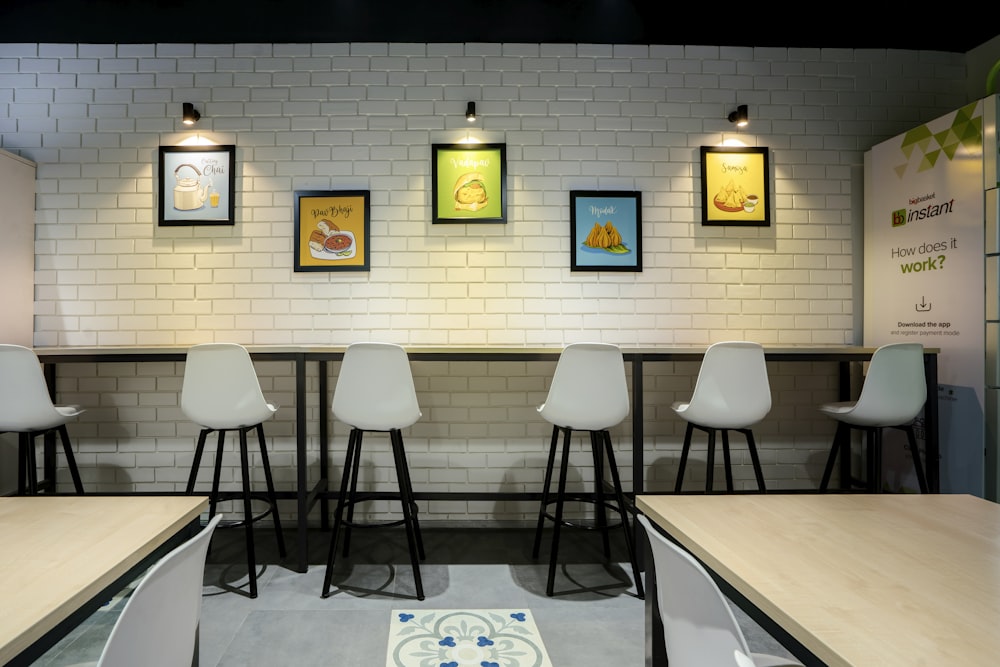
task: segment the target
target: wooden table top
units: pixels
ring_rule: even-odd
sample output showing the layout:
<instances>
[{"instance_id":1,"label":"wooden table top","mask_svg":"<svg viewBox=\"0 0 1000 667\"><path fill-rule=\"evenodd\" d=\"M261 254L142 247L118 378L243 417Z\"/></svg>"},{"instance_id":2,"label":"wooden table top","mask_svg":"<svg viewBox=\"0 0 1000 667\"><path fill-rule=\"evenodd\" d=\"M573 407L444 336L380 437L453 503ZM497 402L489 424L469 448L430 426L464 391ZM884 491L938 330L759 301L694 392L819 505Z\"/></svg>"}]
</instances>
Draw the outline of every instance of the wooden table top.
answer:
<instances>
[{"instance_id":1,"label":"wooden table top","mask_svg":"<svg viewBox=\"0 0 1000 667\"><path fill-rule=\"evenodd\" d=\"M3 619L0 623L0 664L5 664L138 564L207 509L207 498L198 496L34 496L30 497L0 497L0 607Z\"/></svg>"},{"instance_id":2,"label":"wooden table top","mask_svg":"<svg viewBox=\"0 0 1000 667\"><path fill-rule=\"evenodd\" d=\"M1000 663L1000 505L970 495L857 495L853 494L767 495L641 496L636 499L639 509L829 666L874 666L954 665L994 667Z\"/></svg>"}]
</instances>

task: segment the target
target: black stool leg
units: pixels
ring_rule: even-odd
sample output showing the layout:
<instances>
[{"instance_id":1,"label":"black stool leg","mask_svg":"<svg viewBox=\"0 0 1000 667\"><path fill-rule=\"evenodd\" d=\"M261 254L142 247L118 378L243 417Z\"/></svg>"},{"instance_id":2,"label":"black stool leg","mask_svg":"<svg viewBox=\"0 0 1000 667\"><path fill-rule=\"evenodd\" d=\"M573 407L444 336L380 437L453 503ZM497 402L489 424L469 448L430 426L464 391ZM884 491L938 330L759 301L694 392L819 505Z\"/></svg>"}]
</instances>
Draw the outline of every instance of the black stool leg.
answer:
<instances>
[{"instance_id":1,"label":"black stool leg","mask_svg":"<svg viewBox=\"0 0 1000 667\"><path fill-rule=\"evenodd\" d=\"M731 461L731 455L728 430L723 428L721 432L723 447L724 469L727 491L732 492L734 488Z\"/></svg>"},{"instance_id":2,"label":"black stool leg","mask_svg":"<svg viewBox=\"0 0 1000 667\"><path fill-rule=\"evenodd\" d=\"M396 467L397 479L400 489L400 497L404 524L406 532L409 552L414 578L417 600L425 599L419 567L419 562L417 554L417 528L413 514L414 501L407 484L406 462L401 433L398 429L392 429L390 434Z\"/></svg>"},{"instance_id":3,"label":"black stool leg","mask_svg":"<svg viewBox=\"0 0 1000 667\"><path fill-rule=\"evenodd\" d=\"M186 488L186 494L191 495L194 489L203 454L204 447L209 430L207 429L202 429L199 434L191 469Z\"/></svg>"},{"instance_id":4,"label":"black stool leg","mask_svg":"<svg viewBox=\"0 0 1000 667\"><path fill-rule=\"evenodd\" d=\"M880 454L881 450L881 429L868 428L866 430L866 460L867 480L866 484L868 493L881 493L881 469L880 462L881 458Z\"/></svg>"},{"instance_id":5,"label":"black stool leg","mask_svg":"<svg viewBox=\"0 0 1000 667\"><path fill-rule=\"evenodd\" d=\"M324 579L322 597L329 597L337 548L337 542L342 524L345 505L348 501L347 491L351 481L352 472L355 468L352 463L360 434L353 428L349 436L338 500L336 507L327 561L327 567Z\"/></svg>"},{"instance_id":6,"label":"black stool leg","mask_svg":"<svg viewBox=\"0 0 1000 667\"><path fill-rule=\"evenodd\" d=\"M840 469L840 488L843 490L849 490L853 488L855 483L855 479L853 475L852 454L852 440L853 430L851 425L845 423L843 433L841 437L839 445Z\"/></svg>"},{"instance_id":7,"label":"black stool leg","mask_svg":"<svg viewBox=\"0 0 1000 667\"><path fill-rule=\"evenodd\" d=\"M838 422L834 440L824 470L820 485L819 490L823 492L827 490L838 455L842 453L842 443L845 438L849 437L849 427L843 422Z\"/></svg>"},{"instance_id":8,"label":"black stool leg","mask_svg":"<svg viewBox=\"0 0 1000 667\"><path fill-rule=\"evenodd\" d=\"M688 421L686 428L684 441L678 471L677 478L675 484L675 493L680 493L682 489L683 481L689 453L693 431L693 424Z\"/></svg>"},{"instance_id":9,"label":"black stool leg","mask_svg":"<svg viewBox=\"0 0 1000 667\"><path fill-rule=\"evenodd\" d=\"M604 447L606 452L616 497L616 501L621 518L628 554L632 569L638 597L644 600L644 591L642 577L639 570L626 502L612 446L610 435L607 431L603 432Z\"/></svg>"},{"instance_id":10,"label":"black stool leg","mask_svg":"<svg viewBox=\"0 0 1000 667\"><path fill-rule=\"evenodd\" d=\"M916 440L914 430L912 425L907 425L900 428L906 433L910 450L914 465L920 491L925 494L929 492L923 466L921 462L919 449Z\"/></svg>"},{"instance_id":11,"label":"black stool leg","mask_svg":"<svg viewBox=\"0 0 1000 667\"><path fill-rule=\"evenodd\" d=\"M715 451L715 440L716 434L714 429L705 429L708 436L707 455L706 484L706 493L710 493L713 489L714 483Z\"/></svg>"},{"instance_id":12,"label":"black stool leg","mask_svg":"<svg viewBox=\"0 0 1000 667\"><path fill-rule=\"evenodd\" d=\"M18 433L18 495L25 495L29 493L30 486L29 475L29 466L31 458L29 455L30 448L33 447L33 440L29 433Z\"/></svg>"},{"instance_id":13,"label":"black stool leg","mask_svg":"<svg viewBox=\"0 0 1000 667\"><path fill-rule=\"evenodd\" d=\"M559 431L558 427L554 426L552 431L552 435L546 469L545 470L539 513L532 553L532 557L537 559L539 555L543 526L549 500L549 492L558 442Z\"/></svg>"},{"instance_id":14,"label":"black stool leg","mask_svg":"<svg viewBox=\"0 0 1000 667\"><path fill-rule=\"evenodd\" d=\"M554 518L554 525L546 592L548 596L552 597L554 593L554 583L557 565L557 559L560 530L563 520L563 512L566 488L570 448L571 428L564 428L564 434L560 473L556 501L556 512Z\"/></svg>"},{"instance_id":15,"label":"black stool leg","mask_svg":"<svg viewBox=\"0 0 1000 667\"><path fill-rule=\"evenodd\" d=\"M401 431L395 430L398 439L400 456L403 476L401 483L405 483L406 493L410 499L411 515L419 558L422 560L426 559L419 522L419 509L414 499L413 487Z\"/></svg>"},{"instance_id":16,"label":"black stool leg","mask_svg":"<svg viewBox=\"0 0 1000 667\"><path fill-rule=\"evenodd\" d=\"M607 528L608 524L604 492L604 473L603 436L604 432L591 431L590 435L594 466L595 492L595 516L597 529L602 536L605 558L611 559L610 539Z\"/></svg>"},{"instance_id":17,"label":"black stool leg","mask_svg":"<svg viewBox=\"0 0 1000 667\"><path fill-rule=\"evenodd\" d=\"M267 452L262 424L258 424L256 428L260 449L268 496L268 500L270 505L279 549L279 553L281 557L286 557L286 549L279 515L277 499Z\"/></svg>"},{"instance_id":18,"label":"black stool leg","mask_svg":"<svg viewBox=\"0 0 1000 667\"><path fill-rule=\"evenodd\" d=\"M81 496L84 492L82 482L73 451L70 442L67 429L65 425L60 425L57 429L59 433L67 463L74 485L76 493Z\"/></svg>"},{"instance_id":19,"label":"black stool leg","mask_svg":"<svg viewBox=\"0 0 1000 667\"><path fill-rule=\"evenodd\" d=\"M212 489L210 495L210 509L209 518L214 517L219 497L219 492L223 454L225 430L220 430L217 445L217 450L214 467Z\"/></svg>"},{"instance_id":20,"label":"black stool leg","mask_svg":"<svg viewBox=\"0 0 1000 667\"><path fill-rule=\"evenodd\" d=\"M354 516L355 504L358 500L357 495L357 486L359 474L361 449L364 432L360 429L352 429L350 437L354 438L353 456L349 456L347 465L351 466L350 481L350 486L346 504L347 516L344 526L344 538L343 557L347 556L349 552Z\"/></svg>"},{"instance_id":21,"label":"black stool leg","mask_svg":"<svg viewBox=\"0 0 1000 667\"><path fill-rule=\"evenodd\" d=\"M740 430L746 438L749 451L756 478L759 491L763 493L766 489L761 465L754 437L751 429Z\"/></svg>"},{"instance_id":22,"label":"black stool leg","mask_svg":"<svg viewBox=\"0 0 1000 667\"><path fill-rule=\"evenodd\" d=\"M242 485L242 493L245 535L246 542L250 597L257 598L257 581L253 532L253 519L251 499L251 486L249 472L249 466L246 428L240 428L239 433Z\"/></svg>"},{"instance_id":23,"label":"black stool leg","mask_svg":"<svg viewBox=\"0 0 1000 667\"><path fill-rule=\"evenodd\" d=\"M37 455L35 445L35 434L29 434L27 451L28 463L27 471L28 475L28 493L31 495L38 495L40 488L38 479L37 460Z\"/></svg>"}]
</instances>

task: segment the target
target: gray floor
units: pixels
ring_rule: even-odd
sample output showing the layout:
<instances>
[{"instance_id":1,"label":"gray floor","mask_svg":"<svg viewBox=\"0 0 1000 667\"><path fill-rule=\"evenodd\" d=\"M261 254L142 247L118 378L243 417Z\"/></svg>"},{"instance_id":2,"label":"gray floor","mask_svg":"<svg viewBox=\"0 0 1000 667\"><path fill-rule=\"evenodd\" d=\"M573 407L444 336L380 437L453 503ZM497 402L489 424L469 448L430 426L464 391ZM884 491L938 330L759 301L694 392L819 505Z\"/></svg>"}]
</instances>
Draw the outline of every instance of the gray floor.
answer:
<instances>
[{"instance_id":1,"label":"gray floor","mask_svg":"<svg viewBox=\"0 0 1000 667\"><path fill-rule=\"evenodd\" d=\"M600 538L594 533L564 529L555 597L545 596L548 541L538 563L531 558L532 529L475 528L464 529L423 527L427 558L421 567L426 600L417 602L402 529L355 531L349 559L339 559L334 571L334 593L324 600L321 595L329 536L318 531L312 536L308 573L294 572L294 558L278 559L274 533L261 530L257 535L259 597L248 598L243 530L225 529L216 532L206 567L200 651L202 667L268 666L381 667L385 662L390 616L393 609L530 609L554 666L603 667L610 664L641 667L644 663L644 602L637 597L620 535L614 535L612 565L604 565ZM123 603L117 599L100 611L34 664L40 667L58 667L95 661ZM788 656L783 648L742 613L738 613L752 650ZM294 534L288 533L289 550L294 545Z\"/></svg>"}]
</instances>

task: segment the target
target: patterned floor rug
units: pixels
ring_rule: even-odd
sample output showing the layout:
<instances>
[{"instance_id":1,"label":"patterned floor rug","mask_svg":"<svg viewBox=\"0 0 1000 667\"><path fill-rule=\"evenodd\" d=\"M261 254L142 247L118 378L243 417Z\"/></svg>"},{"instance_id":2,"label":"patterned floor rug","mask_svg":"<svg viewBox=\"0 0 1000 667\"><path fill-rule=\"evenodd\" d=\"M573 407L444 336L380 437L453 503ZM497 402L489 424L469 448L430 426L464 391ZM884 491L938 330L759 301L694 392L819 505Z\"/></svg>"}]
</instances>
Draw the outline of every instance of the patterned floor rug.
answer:
<instances>
[{"instance_id":1,"label":"patterned floor rug","mask_svg":"<svg viewBox=\"0 0 1000 667\"><path fill-rule=\"evenodd\" d=\"M414 609L410 610L394 610L392 614L386 663L386 667L552 667L530 611L521 609L449 610Z\"/></svg>"}]
</instances>

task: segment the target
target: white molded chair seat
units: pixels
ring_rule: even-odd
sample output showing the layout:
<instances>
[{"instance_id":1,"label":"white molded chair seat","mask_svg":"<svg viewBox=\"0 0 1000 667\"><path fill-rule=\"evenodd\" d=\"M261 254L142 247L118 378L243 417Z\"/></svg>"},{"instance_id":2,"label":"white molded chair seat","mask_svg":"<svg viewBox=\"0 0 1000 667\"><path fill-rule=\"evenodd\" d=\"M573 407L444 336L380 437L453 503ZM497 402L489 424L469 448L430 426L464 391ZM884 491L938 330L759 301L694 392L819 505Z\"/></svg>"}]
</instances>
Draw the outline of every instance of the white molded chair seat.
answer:
<instances>
[{"instance_id":1,"label":"white molded chair seat","mask_svg":"<svg viewBox=\"0 0 1000 667\"><path fill-rule=\"evenodd\" d=\"M798 662L782 657L751 652L729 603L707 571L694 557L666 537L642 514L636 517L645 531L649 541L655 572L655 593L664 635L663 639L670 667L729 667L735 664L745 665L737 661L735 651L752 658L752 667L801 666Z\"/></svg>"},{"instance_id":2,"label":"white molded chair seat","mask_svg":"<svg viewBox=\"0 0 1000 667\"><path fill-rule=\"evenodd\" d=\"M827 490L837 455L842 457L841 477L844 488L852 485L849 456L851 428L865 431L867 444L866 469L867 478L866 485L869 492L878 492L881 465L882 431L886 427L904 431L907 437L921 493L929 492L912 423L924 407L927 396L923 351L923 346L918 343L894 343L879 347L872 356L859 398L855 401L829 403L820 406L819 410L838 422L836 433L820 486L821 491Z\"/></svg>"},{"instance_id":3,"label":"white molded chair seat","mask_svg":"<svg viewBox=\"0 0 1000 667\"><path fill-rule=\"evenodd\" d=\"M189 495L193 493L207 437L213 431L219 432L210 500L210 517L214 516L218 501L233 497L243 500L243 520L237 524L245 527L250 597L257 597L257 575L252 523L271 514L281 557L286 555L276 496L265 441L262 422L272 418L278 408L264 399L250 354L243 346L233 343L208 343L193 346L187 351L181 395L181 409L187 418L201 427L186 490ZM241 492L220 493L219 489L226 431L238 431L241 471ZM250 477L247 432L256 431L267 490L262 494L253 492ZM266 511L254 516L251 502L256 497L268 503Z\"/></svg>"},{"instance_id":4,"label":"white molded chair seat","mask_svg":"<svg viewBox=\"0 0 1000 667\"><path fill-rule=\"evenodd\" d=\"M686 402L675 402L671 406L675 413L687 422L684 442L674 492L681 492L694 428L708 433L706 492L713 491L713 481L716 431L720 431L722 436L727 491L734 491L728 433L731 429L743 434L746 439L758 487L762 493L766 488L758 454L751 427L766 417L771 407L771 395L763 348L759 343L744 341L726 341L713 344L706 350L691 399Z\"/></svg>"},{"instance_id":5,"label":"white molded chair seat","mask_svg":"<svg viewBox=\"0 0 1000 667\"><path fill-rule=\"evenodd\" d=\"M629 396L622 353L616 345L602 343L575 343L566 346L560 354L546 400L537 410L553 427L532 556L538 558L545 519L551 520L554 525L546 592L550 596L554 595L554 583L557 564L560 529L564 525L591 528L602 532L605 557L610 558L608 530L620 525L624 533L638 597L643 599L644 591L634 550L629 515L608 430L622 422L629 413ZM570 493L566 492L571 436L574 430L589 432L594 466L594 493ZM584 526L563 519L566 500L594 503L596 526ZM558 486L554 497L549 494L560 432L564 434ZM612 478L614 504L605 500L604 481L605 461ZM618 513L621 522L608 525L607 514L608 508ZM548 506L555 503L555 513L549 513Z\"/></svg>"},{"instance_id":6,"label":"white molded chair seat","mask_svg":"<svg viewBox=\"0 0 1000 667\"><path fill-rule=\"evenodd\" d=\"M37 478L37 465L34 440L36 436L55 431L59 435L76 493L83 494L82 483L66 427L67 423L85 411L76 405L54 405L39 361L33 350L19 345L0 344L0 432L19 433L18 460L18 495L35 494L43 487L49 486L51 491L55 491L55 480L48 480L40 484Z\"/></svg>"},{"instance_id":7,"label":"white molded chair seat","mask_svg":"<svg viewBox=\"0 0 1000 667\"><path fill-rule=\"evenodd\" d=\"M398 493L392 496L400 501L402 519L375 524L383 527L401 525L405 528L417 599L424 600L424 594L418 561L425 558L424 550L402 434L402 430L415 424L421 416L408 356L404 348L397 344L377 342L358 342L348 346L343 358L332 401L332 412L335 418L349 426L350 431L338 501L336 509L322 594L324 598L330 595L338 542L342 525L344 529L343 556L348 556L352 527L373 526L369 523L354 522L354 509L357 504L372 499L372 494L359 492L357 488L364 432L384 432L389 434L398 484Z\"/></svg>"},{"instance_id":8,"label":"white molded chair seat","mask_svg":"<svg viewBox=\"0 0 1000 667\"><path fill-rule=\"evenodd\" d=\"M202 592L206 557L211 537L222 516L218 514L196 535L167 554L151 567L129 597L112 630L98 662L98 667L179 667L193 664L202 607Z\"/></svg>"},{"instance_id":9,"label":"white molded chair seat","mask_svg":"<svg viewBox=\"0 0 1000 667\"><path fill-rule=\"evenodd\" d=\"M738 649L734 651L734 664L738 667L802 667L799 662L790 661L788 658L757 653L753 653L750 657Z\"/></svg>"}]
</instances>

